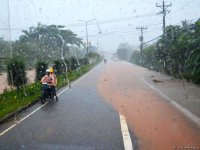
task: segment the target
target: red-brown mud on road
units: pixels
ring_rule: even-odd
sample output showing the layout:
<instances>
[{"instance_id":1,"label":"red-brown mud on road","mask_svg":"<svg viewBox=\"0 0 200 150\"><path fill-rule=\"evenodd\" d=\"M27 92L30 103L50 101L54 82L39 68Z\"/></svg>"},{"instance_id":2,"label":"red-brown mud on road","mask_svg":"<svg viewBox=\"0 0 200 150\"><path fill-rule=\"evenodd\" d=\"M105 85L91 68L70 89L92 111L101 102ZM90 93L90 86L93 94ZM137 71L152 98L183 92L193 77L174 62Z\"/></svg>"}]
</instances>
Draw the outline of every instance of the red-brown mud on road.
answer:
<instances>
[{"instance_id":1,"label":"red-brown mud on road","mask_svg":"<svg viewBox=\"0 0 200 150\"><path fill-rule=\"evenodd\" d=\"M121 62L117 62L108 64L98 83L98 90L101 96L102 96L109 102L111 102L115 109L123 114L126 118L129 126L139 140L139 150L162 150L177 149L183 147L200 147L200 129L189 120L181 113L172 106L169 102L165 100L161 97L154 91L148 87L146 85L141 79L142 75L147 74L146 70L140 67L135 66L127 63Z\"/></svg>"}]
</instances>

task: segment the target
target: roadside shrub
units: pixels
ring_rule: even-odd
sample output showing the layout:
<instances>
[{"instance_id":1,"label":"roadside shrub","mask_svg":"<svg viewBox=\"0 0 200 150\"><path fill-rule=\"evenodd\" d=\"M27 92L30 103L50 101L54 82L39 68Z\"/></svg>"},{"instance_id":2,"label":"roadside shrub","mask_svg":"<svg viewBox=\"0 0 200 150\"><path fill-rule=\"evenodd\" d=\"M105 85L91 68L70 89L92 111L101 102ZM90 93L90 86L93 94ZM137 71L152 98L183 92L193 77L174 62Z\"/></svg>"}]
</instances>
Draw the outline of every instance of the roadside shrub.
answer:
<instances>
[{"instance_id":1,"label":"roadside shrub","mask_svg":"<svg viewBox=\"0 0 200 150\"><path fill-rule=\"evenodd\" d=\"M194 83L199 84L200 84L200 68L199 68L194 71L193 72L193 78L192 79Z\"/></svg>"},{"instance_id":2,"label":"roadside shrub","mask_svg":"<svg viewBox=\"0 0 200 150\"><path fill-rule=\"evenodd\" d=\"M65 73L65 66L62 60L55 60L54 63L53 68L56 75L61 75L64 71Z\"/></svg>"},{"instance_id":3,"label":"roadside shrub","mask_svg":"<svg viewBox=\"0 0 200 150\"><path fill-rule=\"evenodd\" d=\"M100 55L98 53L94 52L90 52L86 54L85 57L94 57L92 58L97 57Z\"/></svg>"},{"instance_id":4,"label":"roadside shrub","mask_svg":"<svg viewBox=\"0 0 200 150\"><path fill-rule=\"evenodd\" d=\"M17 87L17 89L21 88L19 87L26 84L27 82L27 80L25 70L25 63L23 59L15 57L14 57L9 60L8 59L7 68L7 74L8 84L13 86Z\"/></svg>"},{"instance_id":5,"label":"roadside shrub","mask_svg":"<svg viewBox=\"0 0 200 150\"><path fill-rule=\"evenodd\" d=\"M100 62L101 62L102 58L103 59L100 54L99 54L95 52L90 52L86 54L85 57L86 58L88 59L88 64L94 63L97 62L95 63Z\"/></svg>"},{"instance_id":6,"label":"roadside shrub","mask_svg":"<svg viewBox=\"0 0 200 150\"><path fill-rule=\"evenodd\" d=\"M80 59L79 60L81 66L86 65L90 64L89 63L89 59L85 57Z\"/></svg>"},{"instance_id":7,"label":"roadside shrub","mask_svg":"<svg viewBox=\"0 0 200 150\"><path fill-rule=\"evenodd\" d=\"M46 71L46 70L48 67L48 63L47 63L43 61L38 61L36 65L36 80L39 81L40 81L43 76L45 75Z\"/></svg>"},{"instance_id":8,"label":"roadside shrub","mask_svg":"<svg viewBox=\"0 0 200 150\"><path fill-rule=\"evenodd\" d=\"M69 70L72 71L76 69L77 67L78 69L78 63L75 57L71 57L69 60L70 64L69 62L70 66L69 64Z\"/></svg>"}]
</instances>

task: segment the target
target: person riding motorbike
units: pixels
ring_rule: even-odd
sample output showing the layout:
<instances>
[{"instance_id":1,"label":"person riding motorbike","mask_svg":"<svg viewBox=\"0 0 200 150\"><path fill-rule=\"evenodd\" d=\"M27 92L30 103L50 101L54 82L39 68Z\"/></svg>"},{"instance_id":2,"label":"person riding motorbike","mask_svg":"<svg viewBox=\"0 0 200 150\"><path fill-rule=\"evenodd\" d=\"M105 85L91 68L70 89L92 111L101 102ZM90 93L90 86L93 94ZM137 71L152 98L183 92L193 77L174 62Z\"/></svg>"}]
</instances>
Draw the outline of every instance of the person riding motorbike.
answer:
<instances>
[{"instance_id":1,"label":"person riding motorbike","mask_svg":"<svg viewBox=\"0 0 200 150\"><path fill-rule=\"evenodd\" d=\"M51 89L50 86L52 84L52 80L53 80L50 74L50 70L48 68L46 71L46 75L43 76L40 82L42 83L42 91L46 91L49 96L50 96Z\"/></svg>"},{"instance_id":2,"label":"person riding motorbike","mask_svg":"<svg viewBox=\"0 0 200 150\"><path fill-rule=\"evenodd\" d=\"M50 76L52 79L52 81L50 85L51 89L53 93L53 96L56 96L56 100L58 100L56 92L56 88L55 88L57 83L57 79L55 73L54 75L54 71L53 68L50 68Z\"/></svg>"}]
</instances>

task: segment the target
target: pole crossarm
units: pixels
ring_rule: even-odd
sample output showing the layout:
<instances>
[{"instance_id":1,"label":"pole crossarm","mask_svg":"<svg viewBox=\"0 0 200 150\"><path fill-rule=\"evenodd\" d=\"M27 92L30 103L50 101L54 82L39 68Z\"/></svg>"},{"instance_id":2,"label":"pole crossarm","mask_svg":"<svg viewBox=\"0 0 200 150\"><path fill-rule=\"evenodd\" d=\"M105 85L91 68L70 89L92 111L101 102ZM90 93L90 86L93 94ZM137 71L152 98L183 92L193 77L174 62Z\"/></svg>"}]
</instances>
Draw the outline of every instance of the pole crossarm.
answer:
<instances>
[{"instance_id":1,"label":"pole crossarm","mask_svg":"<svg viewBox=\"0 0 200 150\"><path fill-rule=\"evenodd\" d=\"M156 2L156 7L158 7L162 9L162 11L157 14L162 14L163 16L163 34L165 38L165 27L166 21L165 20L166 14L170 12L167 8L172 6L172 3L171 3L167 5L166 5L164 0L163 0L162 5L158 5Z\"/></svg>"}]
</instances>

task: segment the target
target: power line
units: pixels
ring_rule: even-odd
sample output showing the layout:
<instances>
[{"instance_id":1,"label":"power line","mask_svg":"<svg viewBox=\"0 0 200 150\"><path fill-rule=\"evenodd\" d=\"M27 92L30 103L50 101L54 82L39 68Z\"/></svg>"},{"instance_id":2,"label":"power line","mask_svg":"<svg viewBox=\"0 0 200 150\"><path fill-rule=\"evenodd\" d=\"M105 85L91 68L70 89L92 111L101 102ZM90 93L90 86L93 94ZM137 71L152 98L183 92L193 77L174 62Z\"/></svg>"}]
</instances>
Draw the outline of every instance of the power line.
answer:
<instances>
[{"instance_id":1,"label":"power line","mask_svg":"<svg viewBox=\"0 0 200 150\"><path fill-rule=\"evenodd\" d=\"M95 22L96 22L100 35L102 33L101 29L96 16L94 12L92 10L93 16L94 14Z\"/></svg>"},{"instance_id":2,"label":"power line","mask_svg":"<svg viewBox=\"0 0 200 150\"><path fill-rule=\"evenodd\" d=\"M144 45L153 41L163 36L164 35L161 35L148 41L143 43ZM140 48L140 47L141 46L137 47Z\"/></svg>"},{"instance_id":3,"label":"power line","mask_svg":"<svg viewBox=\"0 0 200 150\"><path fill-rule=\"evenodd\" d=\"M131 31L128 31L124 32L114 32L102 33L101 36L105 36L117 34L129 33L134 34L132 33L137 33L139 32ZM99 34L94 34L92 35L88 35L91 37L99 36ZM87 36L79 36L79 37L83 38Z\"/></svg>"},{"instance_id":4,"label":"power line","mask_svg":"<svg viewBox=\"0 0 200 150\"><path fill-rule=\"evenodd\" d=\"M116 28L115 26L115 29L119 29L130 30L133 28L136 28L136 26L123 26L125 27L120 27ZM151 24L147 26L157 26L163 24L161 23L157 23L155 24ZM158 27L152 27L149 29L153 29L158 28ZM104 30L106 30L105 28ZM159 27L159 28L160 28L161 27Z\"/></svg>"},{"instance_id":5,"label":"power line","mask_svg":"<svg viewBox=\"0 0 200 150\"><path fill-rule=\"evenodd\" d=\"M139 32L132 29L128 29L126 30L120 30L109 32L104 32L100 35L109 35L118 34L129 33L133 33L137 34ZM143 33L156 32L154 31L145 31L147 32L143 32ZM96 36L100 34L95 34L93 35L88 35L91 36ZM155 27L157 28L152 28L155 29L159 29L162 27ZM81 37L86 37L84 36L78 36Z\"/></svg>"},{"instance_id":6,"label":"power line","mask_svg":"<svg viewBox=\"0 0 200 150\"><path fill-rule=\"evenodd\" d=\"M135 19L135 18L148 17L155 15L157 14L155 13L150 13L146 14L138 15L134 16L121 18L117 19L103 20L98 22L98 24L104 24L116 22L121 22L123 21ZM70 24L64 26L66 27L78 27L85 26L85 24L81 23L73 23L75 24ZM26 28L30 28L28 27L21 27L17 28L13 28L11 29L5 28L0 28L0 30L22 30ZM96 25L96 21L95 23L88 23L88 25Z\"/></svg>"},{"instance_id":7,"label":"power line","mask_svg":"<svg viewBox=\"0 0 200 150\"><path fill-rule=\"evenodd\" d=\"M147 14L138 15L134 16L121 18L117 19L103 20L98 22L98 24L106 24L110 23L119 22L130 20L137 18L148 17L152 17L156 15L156 13L149 13ZM83 26L83 24L73 24L69 25L66 25L66 27L76 27ZM96 25L96 23L90 23L87 25Z\"/></svg>"},{"instance_id":8,"label":"power line","mask_svg":"<svg viewBox=\"0 0 200 150\"><path fill-rule=\"evenodd\" d=\"M192 0L190 1L178 9L174 11L174 12L169 15L170 16L176 13L184 8L193 2L195 0Z\"/></svg>"},{"instance_id":9,"label":"power line","mask_svg":"<svg viewBox=\"0 0 200 150\"><path fill-rule=\"evenodd\" d=\"M119 32L128 31L126 32L130 31L133 31L133 29L126 29L124 30L117 30L111 31L111 33L115 32ZM159 29L161 28L159 27L155 27L157 28L151 28L152 30ZM147 32L149 32L148 30ZM108 31L107 33L109 33ZM145 33L146 33L146 32L145 31Z\"/></svg>"},{"instance_id":10,"label":"power line","mask_svg":"<svg viewBox=\"0 0 200 150\"><path fill-rule=\"evenodd\" d=\"M148 41L143 43L144 45L153 41L163 36L164 35L161 35Z\"/></svg>"}]
</instances>

